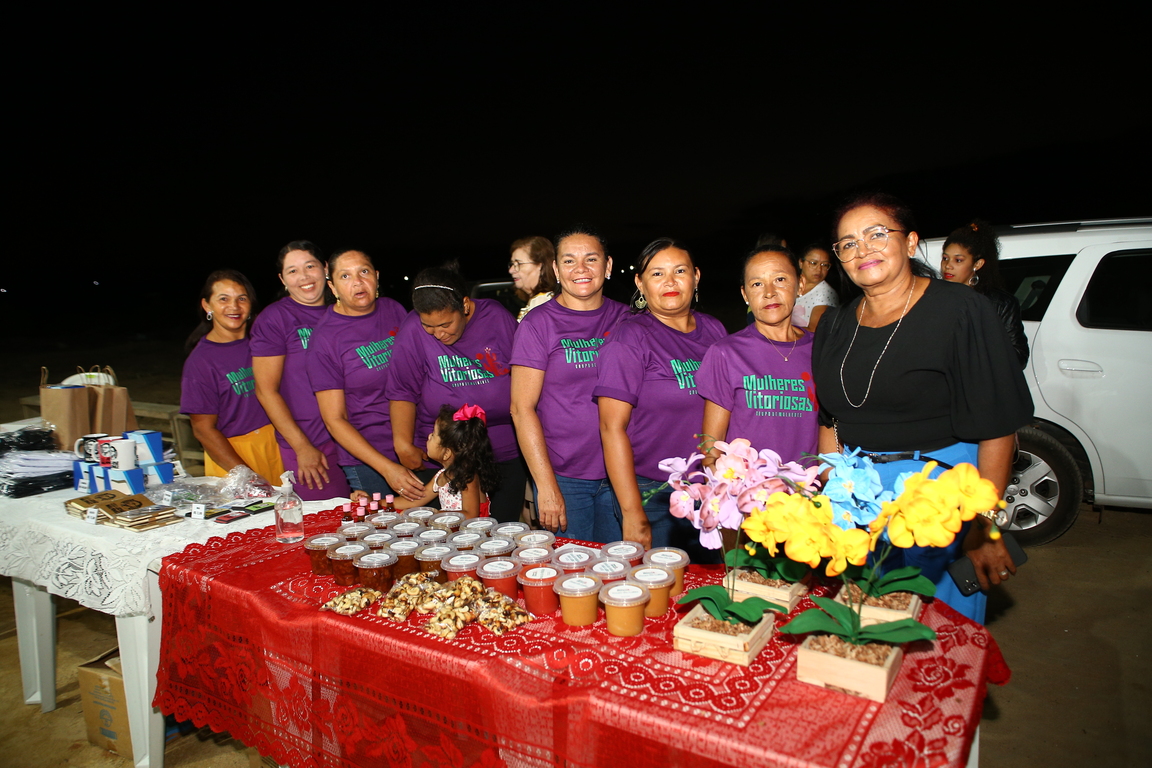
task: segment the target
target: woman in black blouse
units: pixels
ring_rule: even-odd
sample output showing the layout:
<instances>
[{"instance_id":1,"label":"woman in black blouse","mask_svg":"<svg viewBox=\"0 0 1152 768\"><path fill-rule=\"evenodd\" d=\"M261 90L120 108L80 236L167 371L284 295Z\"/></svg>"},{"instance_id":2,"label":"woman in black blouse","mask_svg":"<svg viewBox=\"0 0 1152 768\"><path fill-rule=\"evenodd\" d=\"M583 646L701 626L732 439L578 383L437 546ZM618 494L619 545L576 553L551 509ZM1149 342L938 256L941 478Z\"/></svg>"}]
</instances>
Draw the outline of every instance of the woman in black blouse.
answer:
<instances>
[{"instance_id":1,"label":"woman in black blouse","mask_svg":"<svg viewBox=\"0 0 1152 768\"><path fill-rule=\"evenodd\" d=\"M872 194L852 200L838 212L834 249L849 278L863 290L863 296L843 307L829 311L817 330L812 367L820 406L820 452L859 448L871 455L888 489L902 471L918 471L928 459L948 465L970 462L1003 493L1012 463L1015 431L1031 419L1032 402L1011 344L990 303L962 286L914 275L911 261L919 243L911 212L902 202L886 194ZM963 552L973 560L982 587L1003 582L1015 569L1002 542L987 539L988 520L979 517L963 529L949 549L913 548L901 551L905 565L916 565L937 584L937 596L977 621L983 621L984 593L963 598L944 569Z\"/></svg>"}]
</instances>

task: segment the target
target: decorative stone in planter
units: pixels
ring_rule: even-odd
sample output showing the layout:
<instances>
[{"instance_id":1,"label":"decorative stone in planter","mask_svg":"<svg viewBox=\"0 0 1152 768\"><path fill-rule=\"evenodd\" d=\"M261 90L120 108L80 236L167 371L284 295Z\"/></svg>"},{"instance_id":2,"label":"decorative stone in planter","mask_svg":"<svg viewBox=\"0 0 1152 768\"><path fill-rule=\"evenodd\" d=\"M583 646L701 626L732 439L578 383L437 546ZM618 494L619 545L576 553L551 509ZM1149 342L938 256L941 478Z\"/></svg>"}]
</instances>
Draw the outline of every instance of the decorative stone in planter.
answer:
<instances>
[{"instance_id":1,"label":"decorative stone in planter","mask_svg":"<svg viewBox=\"0 0 1152 768\"><path fill-rule=\"evenodd\" d=\"M845 658L826 651L818 650L812 647L817 638L830 636L811 635L797 650L797 680L827 688L833 688L879 702L884 702L902 663L903 651L900 646L891 646L891 651L882 666L854 659Z\"/></svg>"},{"instance_id":2,"label":"decorative stone in planter","mask_svg":"<svg viewBox=\"0 0 1152 768\"><path fill-rule=\"evenodd\" d=\"M907 592L893 592L883 597L896 596L910 596L909 600L906 608L892 608L865 604L860 615L862 627L879 623L898 621L907 618L918 620L923 605L922 598L919 594ZM834 599L841 604L848 605L847 598L849 586L844 586L837 593Z\"/></svg>"},{"instance_id":3,"label":"decorative stone in planter","mask_svg":"<svg viewBox=\"0 0 1152 768\"><path fill-rule=\"evenodd\" d=\"M673 647L680 651L708 657L744 666L748 666L764 647L773 634L775 627L774 613L766 612L763 618L747 633L732 635L694 627L691 623L697 618L709 615L702 605L697 605L676 624L673 630Z\"/></svg>"},{"instance_id":4,"label":"decorative stone in planter","mask_svg":"<svg viewBox=\"0 0 1152 768\"><path fill-rule=\"evenodd\" d=\"M802 582L792 583L785 587L778 587L738 578L737 573L745 569L733 569L725 578L723 585L733 591L733 600L742 601L752 596L760 597L774 603L786 607L789 613L794 610L802 597L808 593L808 586Z\"/></svg>"}]
</instances>

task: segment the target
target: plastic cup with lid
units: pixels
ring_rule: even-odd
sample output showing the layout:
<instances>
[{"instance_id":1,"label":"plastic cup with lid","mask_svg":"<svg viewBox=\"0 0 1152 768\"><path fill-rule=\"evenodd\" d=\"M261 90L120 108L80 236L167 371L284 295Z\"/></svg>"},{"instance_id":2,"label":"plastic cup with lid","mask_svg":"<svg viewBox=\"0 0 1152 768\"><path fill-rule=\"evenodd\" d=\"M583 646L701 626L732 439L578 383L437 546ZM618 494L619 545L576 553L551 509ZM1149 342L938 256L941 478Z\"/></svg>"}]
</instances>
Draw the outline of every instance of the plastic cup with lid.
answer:
<instances>
[{"instance_id":1,"label":"plastic cup with lid","mask_svg":"<svg viewBox=\"0 0 1152 768\"><path fill-rule=\"evenodd\" d=\"M559 598L552 586L558 577L562 575L559 569L551 565L542 565L526 566L517 577L518 582L523 591L526 608L534 615L541 616L555 613L559 608Z\"/></svg>"},{"instance_id":2,"label":"plastic cup with lid","mask_svg":"<svg viewBox=\"0 0 1152 768\"><path fill-rule=\"evenodd\" d=\"M671 569L661 566L644 564L631 569L627 578L627 582L646 586L650 593L651 599L646 608L645 615L649 617L661 616L668 610L669 604L670 592L676 580L675 574Z\"/></svg>"},{"instance_id":3,"label":"plastic cup with lid","mask_svg":"<svg viewBox=\"0 0 1152 768\"><path fill-rule=\"evenodd\" d=\"M518 597L518 588L517 577L522 568L521 564L509 557L496 557L487 559L477 567L476 574L486 587L490 587L514 600Z\"/></svg>"},{"instance_id":4,"label":"plastic cup with lid","mask_svg":"<svg viewBox=\"0 0 1152 768\"><path fill-rule=\"evenodd\" d=\"M353 559L356 555L368 553L372 551L370 547L362 542L355 541L333 544L327 549L327 556L331 563L332 573L336 584L342 586L351 586L357 583L357 575Z\"/></svg>"},{"instance_id":5,"label":"plastic cup with lid","mask_svg":"<svg viewBox=\"0 0 1152 768\"><path fill-rule=\"evenodd\" d=\"M337 544L346 543L346 539L340 534L333 532L312 535L304 540L304 547L308 555L313 573L317 575L332 575L331 564L327 557L327 551L330 546Z\"/></svg>"},{"instance_id":6,"label":"plastic cup with lid","mask_svg":"<svg viewBox=\"0 0 1152 768\"><path fill-rule=\"evenodd\" d=\"M598 620L598 595L604 584L597 576L585 573L579 574L564 574L558 577L554 583L553 587L560 600L561 616L564 623L570 626L589 626Z\"/></svg>"},{"instance_id":7,"label":"plastic cup with lid","mask_svg":"<svg viewBox=\"0 0 1152 768\"><path fill-rule=\"evenodd\" d=\"M601 550L604 556L620 557L629 561L632 566L640 565L643 560L645 549L641 543L633 541L622 540L605 544Z\"/></svg>"},{"instance_id":8,"label":"plastic cup with lid","mask_svg":"<svg viewBox=\"0 0 1152 768\"><path fill-rule=\"evenodd\" d=\"M675 597L684 592L684 574L690 562L689 557L684 550L672 547L660 547L649 550L644 556L643 561L646 564L658 565L668 568L675 574L676 580L670 592L670 597Z\"/></svg>"},{"instance_id":9,"label":"plastic cup with lid","mask_svg":"<svg viewBox=\"0 0 1152 768\"><path fill-rule=\"evenodd\" d=\"M605 615L608 632L615 636L625 637L638 635L643 631L645 614L645 609L650 600L650 594L648 588L642 585L629 582L604 585L598 596L605 608Z\"/></svg>"}]
</instances>

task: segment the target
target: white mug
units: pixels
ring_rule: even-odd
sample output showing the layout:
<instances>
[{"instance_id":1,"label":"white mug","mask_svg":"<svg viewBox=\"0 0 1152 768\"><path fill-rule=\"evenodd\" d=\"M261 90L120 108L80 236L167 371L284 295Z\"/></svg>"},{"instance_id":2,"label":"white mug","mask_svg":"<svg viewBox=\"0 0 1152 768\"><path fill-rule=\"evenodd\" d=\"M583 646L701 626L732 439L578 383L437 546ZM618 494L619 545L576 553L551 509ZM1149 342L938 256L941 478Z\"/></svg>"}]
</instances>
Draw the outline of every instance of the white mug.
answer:
<instances>
[{"instance_id":1,"label":"white mug","mask_svg":"<svg viewBox=\"0 0 1152 768\"><path fill-rule=\"evenodd\" d=\"M111 468L121 470L128 470L137 468L137 443L130 439L120 439L109 444L110 448L115 452L111 455Z\"/></svg>"},{"instance_id":2,"label":"white mug","mask_svg":"<svg viewBox=\"0 0 1152 768\"><path fill-rule=\"evenodd\" d=\"M94 433L85 435L75 441L74 452L80 460L96 463L100 462L97 448L99 439L109 437L108 433Z\"/></svg>"}]
</instances>

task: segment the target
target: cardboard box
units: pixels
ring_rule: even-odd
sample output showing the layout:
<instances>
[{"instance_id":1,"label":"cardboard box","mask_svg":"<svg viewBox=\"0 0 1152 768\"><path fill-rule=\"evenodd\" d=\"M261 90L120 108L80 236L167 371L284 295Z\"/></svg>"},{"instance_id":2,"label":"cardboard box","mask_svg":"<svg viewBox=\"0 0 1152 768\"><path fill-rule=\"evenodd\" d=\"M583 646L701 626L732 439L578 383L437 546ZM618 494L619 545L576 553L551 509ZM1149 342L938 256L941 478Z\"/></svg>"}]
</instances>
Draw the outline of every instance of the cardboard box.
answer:
<instances>
[{"instance_id":1,"label":"cardboard box","mask_svg":"<svg viewBox=\"0 0 1152 768\"><path fill-rule=\"evenodd\" d=\"M123 437L137 442L137 459L140 464L164 462L162 438L161 432L154 430L135 430L123 432Z\"/></svg>"},{"instance_id":2,"label":"cardboard box","mask_svg":"<svg viewBox=\"0 0 1152 768\"><path fill-rule=\"evenodd\" d=\"M88 739L92 744L132 760L132 747L122 674L118 649L113 649L90 661L81 664L76 671L82 707L87 728Z\"/></svg>"},{"instance_id":3,"label":"cardboard box","mask_svg":"<svg viewBox=\"0 0 1152 768\"><path fill-rule=\"evenodd\" d=\"M116 490L126 494L142 494L145 489L144 471L139 468L125 470L105 469L109 490Z\"/></svg>"},{"instance_id":4,"label":"cardboard box","mask_svg":"<svg viewBox=\"0 0 1152 768\"><path fill-rule=\"evenodd\" d=\"M171 484L175 478L175 470L174 465L170 462L160 462L156 463L146 463L139 465L145 476L145 482L147 486L162 485Z\"/></svg>"}]
</instances>

